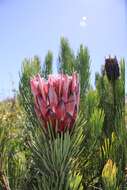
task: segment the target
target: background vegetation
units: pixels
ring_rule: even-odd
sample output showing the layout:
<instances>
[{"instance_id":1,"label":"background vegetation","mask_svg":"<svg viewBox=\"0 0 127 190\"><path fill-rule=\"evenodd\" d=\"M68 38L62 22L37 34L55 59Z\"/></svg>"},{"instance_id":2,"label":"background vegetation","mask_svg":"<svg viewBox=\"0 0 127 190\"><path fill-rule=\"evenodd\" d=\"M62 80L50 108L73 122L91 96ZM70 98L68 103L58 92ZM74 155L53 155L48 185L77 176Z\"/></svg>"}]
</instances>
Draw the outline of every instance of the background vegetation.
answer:
<instances>
[{"instance_id":1,"label":"background vegetation","mask_svg":"<svg viewBox=\"0 0 127 190\"><path fill-rule=\"evenodd\" d=\"M51 51L48 51L42 66L38 57L36 56L32 59L25 59L22 65L20 75L19 91L17 93L13 98L0 102L0 189L9 190L26 190L30 189L37 190L79 190L90 190L95 189L114 190L127 189L126 178L127 150L126 146L127 140L127 131L125 122L127 122L127 105L125 108L125 63L124 59L119 60L120 76L114 83L108 80L105 69L102 69L100 73L96 73L95 81L96 85L94 90L92 87L90 81L90 55L87 47L85 47L81 44L76 54L74 52L71 48L67 39L61 37L57 66L58 73L66 73L70 75L75 71L79 73L81 93L80 96L80 110L74 129L72 136L68 133L53 139L50 123L49 128L48 135L45 135L35 114L34 109L33 97L30 90L30 78L38 73L46 79L49 74L53 73L53 55Z\"/></svg>"}]
</instances>

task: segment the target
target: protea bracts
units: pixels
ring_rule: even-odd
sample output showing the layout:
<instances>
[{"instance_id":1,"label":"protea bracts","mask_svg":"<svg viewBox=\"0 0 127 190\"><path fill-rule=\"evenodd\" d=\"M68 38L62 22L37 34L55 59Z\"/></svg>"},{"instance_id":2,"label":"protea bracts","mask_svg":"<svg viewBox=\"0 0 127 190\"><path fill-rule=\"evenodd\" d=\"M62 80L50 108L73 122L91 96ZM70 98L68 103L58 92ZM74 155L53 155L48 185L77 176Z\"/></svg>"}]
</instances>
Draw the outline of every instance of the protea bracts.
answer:
<instances>
[{"instance_id":1,"label":"protea bracts","mask_svg":"<svg viewBox=\"0 0 127 190\"><path fill-rule=\"evenodd\" d=\"M70 76L63 74L53 75L49 75L47 80L46 80L39 75L39 74L33 78L30 82L31 88L32 93L34 97L34 105L36 114L39 119L43 123L46 128L49 121L55 130L57 125L57 132L62 132L66 130L67 129L71 130L73 126L76 119L77 114L79 105L79 99L80 95L79 90L79 81L77 73L73 73L73 74L74 75Z\"/></svg>"},{"instance_id":2,"label":"protea bracts","mask_svg":"<svg viewBox=\"0 0 127 190\"><path fill-rule=\"evenodd\" d=\"M116 57L112 58L109 56L109 58L106 58L105 61L105 68L108 80L110 81L114 81L118 79L120 74L119 71L119 67L118 62Z\"/></svg>"}]
</instances>

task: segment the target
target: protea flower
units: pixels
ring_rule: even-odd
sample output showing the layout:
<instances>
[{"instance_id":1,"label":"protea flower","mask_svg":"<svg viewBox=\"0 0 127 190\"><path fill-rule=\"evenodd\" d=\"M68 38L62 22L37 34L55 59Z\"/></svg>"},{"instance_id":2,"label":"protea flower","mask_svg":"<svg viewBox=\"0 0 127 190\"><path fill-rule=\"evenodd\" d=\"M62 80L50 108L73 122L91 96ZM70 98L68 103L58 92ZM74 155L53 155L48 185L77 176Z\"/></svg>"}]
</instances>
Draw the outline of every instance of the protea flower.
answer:
<instances>
[{"instance_id":1,"label":"protea flower","mask_svg":"<svg viewBox=\"0 0 127 190\"><path fill-rule=\"evenodd\" d=\"M118 79L120 74L119 71L119 67L118 62L116 57L114 58L108 57L110 58L106 58L105 61L105 68L107 76L109 81L114 81Z\"/></svg>"},{"instance_id":2,"label":"protea flower","mask_svg":"<svg viewBox=\"0 0 127 190\"><path fill-rule=\"evenodd\" d=\"M39 74L33 78L30 82L31 86L31 90L34 97L34 102L35 110L36 114L40 121L43 121L45 127L47 127L47 123L50 121L52 125L53 129L55 129L57 125L57 131L60 132L64 131L67 129L71 130L73 126L76 119L77 114L79 105L79 96L80 98L79 89L79 81L77 73L73 73L73 74L74 75L70 76L63 74L53 75L49 75L47 80L46 80L39 75Z\"/></svg>"}]
</instances>

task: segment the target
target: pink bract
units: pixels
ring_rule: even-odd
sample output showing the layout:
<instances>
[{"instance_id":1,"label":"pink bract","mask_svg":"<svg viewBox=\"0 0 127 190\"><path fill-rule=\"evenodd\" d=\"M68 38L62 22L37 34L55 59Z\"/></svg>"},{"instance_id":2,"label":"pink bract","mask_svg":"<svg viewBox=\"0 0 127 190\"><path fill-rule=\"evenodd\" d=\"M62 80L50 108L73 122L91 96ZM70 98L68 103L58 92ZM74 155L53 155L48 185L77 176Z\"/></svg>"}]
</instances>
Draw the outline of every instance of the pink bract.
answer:
<instances>
[{"instance_id":1,"label":"pink bract","mask_svg":"<svg viewBox=\"0 0 127 190\"><path fill-rule=\"evenodd\" d=\"M76 119L77 114L79 105L80 94L79 89L79 83L78 74L73 72L72 76L69 76L64 74L50 75L48 76L48 80L46 80L39 75L39 74L34 77L30 80L31 90L34 97L34 105L36 114L40 121L44 121L43 122L47 128L47 124L50 120L52 126L55 130L56 124L58 128L57 129L59 133L68 129L70 130L73 126Z\"/></svg>"}]
</instances>

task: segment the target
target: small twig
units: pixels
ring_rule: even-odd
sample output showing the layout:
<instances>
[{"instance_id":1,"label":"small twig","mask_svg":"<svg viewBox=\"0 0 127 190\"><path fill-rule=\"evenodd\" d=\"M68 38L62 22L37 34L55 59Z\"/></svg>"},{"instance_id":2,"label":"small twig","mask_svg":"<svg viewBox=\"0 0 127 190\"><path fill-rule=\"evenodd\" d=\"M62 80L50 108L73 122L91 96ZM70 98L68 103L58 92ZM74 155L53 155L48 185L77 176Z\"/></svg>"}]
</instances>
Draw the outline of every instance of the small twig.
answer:
<instances>
[{"instance_id":1,"label":"small twig","mask_svg":"<svg viewBox=\"0 0 127 190\"><path fill-rule=\"evenodd\" d=\"M0 171L0 180L3 186L4 190L11 190L9 184L9 182L7 178L3 173L3 172Z\"/></svg>"}]
</instances>

